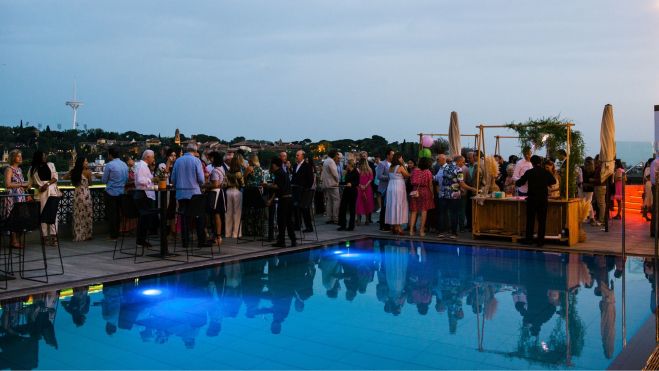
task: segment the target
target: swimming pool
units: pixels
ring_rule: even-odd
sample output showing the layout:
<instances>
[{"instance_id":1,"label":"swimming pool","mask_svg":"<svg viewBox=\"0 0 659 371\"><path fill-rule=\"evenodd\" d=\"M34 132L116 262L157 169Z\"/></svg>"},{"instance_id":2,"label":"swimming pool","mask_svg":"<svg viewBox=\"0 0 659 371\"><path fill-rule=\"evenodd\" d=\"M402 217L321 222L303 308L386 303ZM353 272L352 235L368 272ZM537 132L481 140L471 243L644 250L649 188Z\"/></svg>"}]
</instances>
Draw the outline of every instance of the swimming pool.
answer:
<instances>
[{"instance_id":1,"label":"swimming pool","mask_svg":"<svg viewBox=\"0 0 659 371\"><path fill-rule=\"evenodd\" d=\"M623 349L622 301L626 300L625 327L629 340L651 316L653 288L648 277L651 262L638 258L622 258L598 255L544 253L421 242L365 239L311 250L221 265L212 268L81 287L3 302L0 320L0 367L27 369L400 369L487 369L606 368ZM622 296L623 271L627 294Z\"/></svg>"}]
</instances>

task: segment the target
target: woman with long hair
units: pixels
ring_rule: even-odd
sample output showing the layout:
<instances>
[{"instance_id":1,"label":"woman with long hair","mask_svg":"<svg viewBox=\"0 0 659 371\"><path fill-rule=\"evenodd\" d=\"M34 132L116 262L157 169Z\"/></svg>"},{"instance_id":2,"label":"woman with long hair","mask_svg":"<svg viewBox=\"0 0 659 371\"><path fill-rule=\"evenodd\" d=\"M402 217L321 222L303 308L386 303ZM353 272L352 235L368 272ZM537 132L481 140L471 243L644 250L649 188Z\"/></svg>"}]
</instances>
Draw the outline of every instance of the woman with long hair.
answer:
<instances>
[{"instance_id":1,"label":"woman with long hair","mask_svg":"<svg viewBox=\"0 0 659 371\"><path fill-rule=\"evenodd\" d=\"M21 168L22 160L22 151L15 149L9 152L9 165L5 170L5 187L9 193L3 200L3 218L7 220L15 203L20 202L25 202L25 189L29 183L25 182ZM12 248L21 248L17 232L12 232L10 238L10 243Z\"/></svg>"},{"instance_id":2,"label":"woman with long hair","mask_svg":"<svg viewBox=\"0 0 659 371\"><path fill-rule=\"evenodd\" d=\"M213 157L213 169L210 174L209 178L210 198L211 196L210 211L215 232L214 233L214 240L216 245L220 246L222 242L222 221L221 217L225 212L226 208L225 201L225 195L222 186L225 180L225 174L222 165L222 156L218 155Z\"/></svg>"},{"instance_id":3,"label":"woman with long hair","mask_svg":"<svg viewBox=\"0 0 659 371\"><path fill-rule=\"evenodd\" d=\"M62 197L57 185L58 175L53 163L47 162L45 153L40 150L34 152L31 166L29 170L29 186L35 188L35 195L40 201L41 212L43 212L50 198ZM58 226L57 217L54 224L41 223L42 235L48 245L54 246L56 242L56 238Z\"/></svg>"},{"instance_id":4,"label":"woman with long hair","mask_svg":"<svg viewBox=\"0 0 659 371\"><path fill-rule=\"evenodd\" d=\"M245 170L245 187L243 193L243 208L247 213L244 219L243 235L258 236L262 228L264 220L263 210L265 206L262 193L262 185L264 181L264 173L261 167L259 159L256 154L250 154L248 164Z\"/></svg>"},{"instance_id":5,"label":"woman with long hair","mask_svg":"<svg viewBox=\"0 0 659 371\"><path fill-rule=\"evenodd\" d=\"M405 183L405 179L409 177L409 174L405 168L403 158L401 152L394 153L389 171L389 181L386 193L386 201L385 224L391 225L392 233L402 235L403 233L401 225L408 223L408 212L409 210Z\"/></svg>"},{"instance_id":6,"label":"woman with long hair","mask_svg":"<svg viewBox=\"0 0 659 371\"><path fill-rule=\"evenodd\" d=\"M357 223L360 224L362 215L366 215L366 224L370 224L369 217L374 210L374 200L372 183L374 179L374 174L366 159L361 159L358 165L359 177L359 184L357 188L357 201L356 205Z\"/></svg>"},{"instance_id":7,"label":"woman with long hair","mask_svg":"<svg viewBox=\"0 0 659 371\"><path fill-rule=\"evenodd\" d=\"M231 160L229 170L226 175L227 188L226 191L226 199L225 228L226 226L225 236L235 238L241 237L240 225L242 213L242 195L241 190L244 186L244 180L242 167L243 165L243 157L239 154L235 154Z\"/></svg>"},{"instance_id":8,"label":"woman with long hair","mask_svg":"<svg viewBox=\"0 0 659 371\"><path fill-rule=\"evenodd\" d=\"M544 163L545 169L553 175L556 180L555 184L548 187L548 199L561 199L560 190L560 176L556 170L554 162L550 159L546 159Z\"/></svg>"},{"instance_id":9,"label":"woman with long hair","mask_svg":"<svg viewBox=\"0 0 659 371\"><path fill-rule=\"evenodd\" d=\"M595 217L594 209L592 205L593 202L594 188L593 180L595 172L595 164L593 158L589 156L590 157L586 157L582 171L583 176L582 191L582 199L587 202L590 207L590 210L586 222L588 222L595 226L597 226L598 223Z\"/></svg>"},{"instance_id":10,"label":"woman with long hair","mask_svg":"<svg viewBox=\"0 0 659 371\"><path fill-rule=\"evenodd\" d=\"M93 217L93 211L92 200L89 188L92 178L92 174L88 167L88 161L83 155L76 159L75 165L68 175L72 184L75 188L73 202L73 241L84 241L92 239Z\"/></svg>"},{"instance_id":11,"label":"woman with long hair","mask_svg":"<svg viewBox=\"0 0 659 371\"><path fill-rule=\"evenodd\" d=\"M421 212L421 223L419 229L419 236L425 236L425 226L427 218L427 211L434 208L434 204L433 185L432 181L433 177L429 169L431 165L431 158L424 157L419 160L418 167L413 170L410 177L413 190L410 199L410 215L409 232L411 236L415 234L414 230L416 223L417 213Z\"/></svg>"},{"instance_id":12,"label":"woman with long hair","mask_svg":"<svg viewBox=\"0 0 659 371\"><path fill-rule=\"evenodd\" d=\"M616 159L615 162L614 178L614 182L615 192L613 198L616 203L616 210L617 212L613 219L621 219L621 206L623 201L622 198L622 189L626 180L626 175L625 170L620 159Z\"/></svg>"}]
</instances>

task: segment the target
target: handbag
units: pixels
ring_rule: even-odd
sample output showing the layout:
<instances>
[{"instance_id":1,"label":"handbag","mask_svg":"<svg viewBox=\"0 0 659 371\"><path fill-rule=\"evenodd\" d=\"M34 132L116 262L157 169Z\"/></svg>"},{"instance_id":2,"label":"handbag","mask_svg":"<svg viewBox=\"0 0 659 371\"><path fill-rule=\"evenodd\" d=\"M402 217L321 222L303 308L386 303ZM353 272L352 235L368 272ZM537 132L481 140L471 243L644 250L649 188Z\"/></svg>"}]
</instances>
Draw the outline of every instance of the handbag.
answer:
<instances>
[{"instance_id":1,"label":"handbag","mask_svg":"<svg viewBox=\"0 0 659 371\"><path fill-rule=\"evenodd\" d=\"M418 198L419 196L418 185L417 185L414 190L409 193L409 196L412 198Z\"/></svg>"}]
</instances>

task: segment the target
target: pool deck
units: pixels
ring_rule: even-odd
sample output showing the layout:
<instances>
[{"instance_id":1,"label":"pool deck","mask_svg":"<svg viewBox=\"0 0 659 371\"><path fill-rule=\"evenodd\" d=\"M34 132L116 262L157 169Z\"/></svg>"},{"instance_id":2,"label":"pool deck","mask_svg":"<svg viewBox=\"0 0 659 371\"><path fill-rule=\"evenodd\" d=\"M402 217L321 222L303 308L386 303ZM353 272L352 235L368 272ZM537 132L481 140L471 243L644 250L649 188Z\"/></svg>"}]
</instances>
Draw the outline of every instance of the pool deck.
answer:
<instances>
[{"instance_id":1,"label":"pool deck","mask_svg":"<svg viewBox=\"0 0 659 371\"><path fill-rule=\"evenodd\" d=\"M46 290L54 290L135 277L152 274L157 274L206 266L224 262L333 243L363 237L393 237L390 233L380 232L376 224L357 226L353 232L336 232L336 225L325 223L325 217L317 217L318 240L306 240L295 248L274 248L267 244L263 245L261 241L241 241L237 243L232 239L225 239L221 249L221 254L214 259L191 257L189 262L185 262L185 253L170 260L146 257L138 258L138 263L134 263L132 258L113 260L114 243L102 235L88 242L73 242L63 238L61 243L65 274L51 277L48 284L21 279L9 280L7 290L0 290L0 299L21 296ZM599 228L584 224L588 237L587 241L572 247L547 242L543 249L545 251L621 254L621 221L613 220L609 232L603 232ZM654 252L654 240L649 237L649 223L643 221L638 213L629 214L627 218L626 253L632 255L651 256ZM461 233L456 243L504 248L533 248L533 246L523 246L504 239L473 239L470 233ZM40 259L40 252L35 241L28 242L28 259ZM57 272L59 265L54 248L48 248L48 260L53 272ZM441 241L433 234L428 234L424 238L405 236L400 237L437 242ZM135 237L127 236L126 246L131 247Z\"/></svg>"}]
</instances>

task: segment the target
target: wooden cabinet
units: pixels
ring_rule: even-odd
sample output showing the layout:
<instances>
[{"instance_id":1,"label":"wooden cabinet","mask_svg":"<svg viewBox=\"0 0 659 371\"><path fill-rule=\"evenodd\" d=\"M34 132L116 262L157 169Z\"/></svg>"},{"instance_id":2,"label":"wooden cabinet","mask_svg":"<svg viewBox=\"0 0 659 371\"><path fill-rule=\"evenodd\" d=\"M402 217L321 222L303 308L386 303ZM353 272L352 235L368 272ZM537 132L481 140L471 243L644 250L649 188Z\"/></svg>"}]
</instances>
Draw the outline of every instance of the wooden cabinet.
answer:
<instances>
[{"instance_id":1,"label":"wooden cabinet","mask_svg":"<svg viewBox=\"0 0 659 371\"><path fill-rule=\"evenodd\" d=\"M503 199L485 198L472 198L472 205L473 218L472 223L472 233L475 238L487 236L512 238L513 243L525 236L526 224L526 201L512 198ZM567 243L569 247L578 243L580 223L578 219L579 207L579 199L571 199L569 200L550 200L548 206L546 233L546 240L559 240Z\"/></svg>"}]
</instances>

